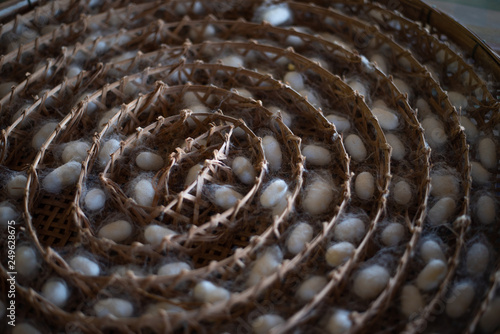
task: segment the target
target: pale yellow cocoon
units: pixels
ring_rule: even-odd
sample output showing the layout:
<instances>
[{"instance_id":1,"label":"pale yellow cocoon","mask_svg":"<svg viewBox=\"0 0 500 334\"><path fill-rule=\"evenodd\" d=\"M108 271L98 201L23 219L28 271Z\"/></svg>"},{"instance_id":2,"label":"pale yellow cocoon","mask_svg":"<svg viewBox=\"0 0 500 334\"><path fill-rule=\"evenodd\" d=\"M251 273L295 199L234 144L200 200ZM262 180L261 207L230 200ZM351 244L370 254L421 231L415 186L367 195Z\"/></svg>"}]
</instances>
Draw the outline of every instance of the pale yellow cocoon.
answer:
<instances>
[{"instance_id":1,"label":"pale yellow cocoon","mask_svg":"<svg viewBox=\"0 0 500 334\"><path fill-rule=\"evenodd\" d=\"M490 256L488 248L481 242L477 242L472 245L468 250L466 254L466 265L468 273L472 275L479 275L483 273L487 268L489 262Z\"/></svg>"},{"instance_id":2,"label":"pale yellow cocoon","mask_svg":"<svg viewBox=\"0 0 500 334\"><path fill-rule=\"evenodd\" d=\"M381 239L383 244L389 247L395 246L399 244L402 240L404 236L405 232L405 228L401 224L397 223L389 223L383 230L381 234Z\"/></svg>"},{"instance_id":3,"label":"pale yellow cocoon","mask_svg":"<svg viewBox=\"0 0 500 334\"><path fill-rule=\"evenodd\" d=\"M447 223L449 219L455 211L456 207L456 203L452 198L448 197L444 197L434 204L434 206L429 210L427 215L429 223L434 226L443 224Z\"/></svg>"},{"instance_id":4,"label":"pale yellow cocoon","mask_svg":"<svg viewBox=\"0 0 500 334\"><path fill-rule=\"evenodd\" d=\"M265 188L260 197L260 201L261 205L265 208L270 208L278 204L285 196L287 192L288 188L286 182L280 179L276 179Z\"/></svg>"},{"instance_id":5,"label":"pale yellow cocoon","mask_svg":"<svg viewBox=\"0 0 500 334\"><path fill-rule=\"evenodd\" d=\"M480 140L478 148L480 161L482 166L488 169L496 169L498 160L496 150L496 145L494 141L490 138L484 138Z\"/></svg>"},{"instance_id":6,"label":"pale yellow cocoon","mask_svg":"<svg viewBox=\"0 0 500 334\"><path fill-rule=\"evenodd\" d=\"M417 287L422 291L429 291L437 288L442 281L445 277L447 272L447 264L440 260L434 259L429 262L422 270L419 274L417 278L416 283Z\"/></svg>"},{"instance_id":7,"label":"pale yellow cocoon","mask_svg":"<svg viewBox=\"0 0 500 334\"><path fill-rule=\"evenodd\" d=\"M214 303L228 300L232 294L229 291L223 288L219 287L208 281L202 281L197 283L193 290L193 294L195 298L199 301L207 303Z\"/></svg>"},{"instance_id":8,"label":"pale yellow cocoon","mask_svg":"<svg viewBox=\"0 0 500 334\"><path fill-rule=\"evenodd\" d=\"M302 283L299 287L296 293L297 298L302 302L309 302L325 287L327 283L327 279L322 276L312 276Z\"/></svg>"},{"instance_id":9,"label":"pale yellow cocoon","mask_svg":"<svg viewBox=\"0 0 500 334\"><path fill-rule=\"evenodd\" d=\"M143 170L148 171L156 171L160 169L163 165L164 162L161 156L152 152L148 152L146 151L138 154L136 158L136 162L137 166Z\"/></svg>"},{"instance_id":10,"label":"pale yellow cocoon","mask_svg":"<svg viewBox=\"0 0 500 334\"><path fill-rule=\"evenodd\" d=\"M475 295L474 285L468 281L464 281L455 284L448 298L446 306L446 312L448 316L452 318L456 318L460 317L465 314L465 313L474 299Z\"/></svg>"},{"instance_id":11,"label":"pale yellow cocoon","mask_svg":"<svg viewBox=\"0 0 500 334\"><path fill-rule=\"evenodd\" d=\"M307 223L298 223L293 229L286 242L287 250L292 254L297 254L301 252L305 248L306 244L312 240L313 234L313 228Z\"/></svg>"},{"instance_id":12,"label":"pale yellow cocoon","mask_svg":"<svg viewBox=\"0 0 500 334\"><path fill-rule=\"evenodd\" d=\"M413 195L412 192L411 186L405 181L399 181L394 187L394 199L398 204L403 205L407 205L411 200Z\"/></svg>"},{"instance_id":13,"label":"pale yellow cocoon","mask_svg":"<svg viewBox=\"0 0 500 334\"><path fill-rule=\"evenodd\" d=\"M271 329L277 326L285 323L285 321L281 316L273 314L267 314L257 317L252 323L252 329L254 334L264 334L268 333Z\"/></svg>"},{"instance_id":14,"label":"pale yellow cocoon","mask_svg":"<svg viewBox=\"0 0 500 334\"><path fill-rule=\"evenodd\" d=\"M354 134L351 134L346 137L344 141L344 145L348 154L355 160L358 162L361 162L365 160L367 156L367 151L365 146L362 140L358 135Z\"/></svg>"},{"instance_id":15,"label":"pale yellow cocoon","mask_svg":"<svg viewBox=\"0 0 500 334\"><path fill-rule=\"evenodd\" d=\"M387 142L392 149L391 154L391 158L397 161L400 161L404 159L406 154L406 149L402 141L395 134L389 133L390 134L386 134L386 138Z\"/></svg>"},{"instance_id":16,"label":"pale yellow cocoon","mask_svg":"<svg viewBox=\"0 0 500 334\"><path fill-rule=\"evenodd\" d=\"M363 200L368 200L372 198L374 194L375 188L375 180L372 174L368 172L362 172L356 177L355 184L355 191L358 197Z\"/></svg>"},{"instance_id":17,"label":"pale yellow cocoon","mask_svg":"<svg viewBox=\"0 0 500 334\"><path fill-rule=\"evenodd\" d=\"M305 190L305 196L303 199L303 207L306 212L310 214L315 215L324 213L328 211L333 200L334 194L334 188L333 184L329 181L321 179L317 179L307 186Z\"/></svg>"},{"instance_id":18,"label":"pale yellow cocoon","mask_svg":"<svg viewBox=\"0 0 500 334\"><path fill-rule=\"evenodd\" d=\"M350 318L350 312L343 310L339 309L334 312L329 318L325 328L329 334L342 334L347 332L352 326L352 322Z\"/></svg>"},{"instance_id":19,"label":"pale yellow cocoon","mask_svg":"<svg viewBox=\"0 0 500 334\"><path fill-rule=\"evenodd\" d=\"M443 251L440 246L436 241L432 240L427 240L421 245L420 249L420 253L423 260L427 263L431 262L430 261L435 259L440 260L445 263L446 263L446 259L444 254Z\"/></svg>"},{"instance_id":20,"label":"pale yellow cocoon","mask_svg":"<svg viewBox=\"0 0 500 334\"><path fill-rule=\"evenodd\" d=\"M349 119L345 117L333 114L331 114L326 116L326 119L330 122L334 124L337 131L341 133L349 130L351 126L350 123Z\"/></svg>"},{"instance_id":21,"label":"pale yellow cocoon","mask_svg":"<svg viewBox=\"0 0 500 334\"><path fill-rule=\"evenodd\" d=\"M354 280L353 289L354 293L359 297L363 299L372 299L379 295L386 286L389 281L390 277L389 273L386 268L379 265L373 265L363 269L359 271Z\"/></svg>"},{"instance_id":22,"label":"pale yellow cocoon","mask_svg":"<svg viewBox=\"0 0 500 334\"><path fill-rule=\"evenodd\" d=\"M254 168L251 162L248 158L241 156L234 158L232 165L232 169L234 173L242 183L247 184L251 184L255 182L256 173Z\"/></svg>"},{"instance_id":23,"label":"pale yellow cocoon","mask_svg":"<svg viewBox=\"0 0 500 334\"><path fill-rule=\"evenodd\" d=\"M132 316L134 309L132 303L126 300L118 298L106 298L108 299L103 299L97 302L93 307L95 313L97 317L101 318L102 317L109 316L119 318L127 318Z\"/></svg>"},{"instance_id":24,"label":"pale yellow cocoon","mask_svg":"<svg viewBox=\"0 0 500 334\"><path fill-rule=\"evenodd\" d=\"M176 276L180 274L184 271L188 271L191 269L189 265L187 263L183 262L172 262L174 263L169 263L162 266L158 269L158 275L161 276Z\"/></svg>"},{"instance_id":25,"label":"pale yellow cocoon","mask_svg":"<svg viewBox=\"0 0 500 334\"><path fill-rule=\"evenodd\" d=\"M401 293L401 312L408 318L416 314L422 310L425 305L423 298L418 288L413 285L409 284L403 287Z\"/></svg>"},{"instance_id":26,"label":"pale yellow cocoon","mask_svg":"<svg viewBox=\"0 0 500 334\"><path fill-rule=\"evenodd\" d=\"M365 226L362 220L358 218L352 217L346 219L336 225L334 232L335 239L339 241L347 241L353 243L359 241L365 234Z\"/></svg>"},{"instance_id":27,"label":"pale yellow cocoon","mask_svg":"<svg viewBox=\"0 0 500 334\"><path fill-rule=\"evenodd\" d=\"M146 228L144 233L146 242L150 244L154 247L155 247L159 246L166 237L177 234L177 232L165 227L157 225L151 225Z\"/></svg>"},{"instance_id":28,"label":"pale yellow cocoon","mask_svg":"<svg viewBox=\"0 0 500 334\"><path fill-rule=\"evenodd\" d=\"M495 222L497 217L496 212L496 205L495 201L493 197L489 195L483 195L479 197L476 203L476 215L480 223L485 225L489 225Z\"/></svg>"},{"instance_id":29,"label":"pale yellow cocoon","mask_svg":"<svg viewBox=\"0 0 500 334\"><path fill-rule=\"evenodd\" d=\"M262 138L262 143L265 157L269 164L270 171L276 171L281 168L282 160L282 153L279 142L277 141L275 137L269 135Z\"/></svg>"},{"instance_id":30,"label":"pale yellow cocoon","mask_svg":"<svg viewBox=\"0 0 500 334\"><path fill-rule=\"evenodd\" d=\"M329 150L323 147L316 145L307 145L303 147L302 152L306 159L306 164L317 166L323 166L328 165L331 161L331 154Z\"/></svg>"},{"instance_id":31,"label":"pale yellow cocoon","mask_svg":"<svg viewBox=\"0 0 500 334\"><path fill-rule=\"evenodd\" d=\"M242 199L243 195L239 193L230 187L228 186L220 186L215 190L214 195L214 203L222 208L226 210L236 205L238 201Z\"/></svg>"},{"instance_id":32,"label":"pale yellow cocoon","mask_svg":"<svg viewBox=\"0 0 500 334\"><path fill-rule=\"evenodd\" d=\"M116 242L120 242L125 240L131 236L132 230L132 225L128 221L122 220L118 220L113 222L112 222L105 225L100 229L98 233L98 237L108 239Z\"/></svg>"}]
</instances>

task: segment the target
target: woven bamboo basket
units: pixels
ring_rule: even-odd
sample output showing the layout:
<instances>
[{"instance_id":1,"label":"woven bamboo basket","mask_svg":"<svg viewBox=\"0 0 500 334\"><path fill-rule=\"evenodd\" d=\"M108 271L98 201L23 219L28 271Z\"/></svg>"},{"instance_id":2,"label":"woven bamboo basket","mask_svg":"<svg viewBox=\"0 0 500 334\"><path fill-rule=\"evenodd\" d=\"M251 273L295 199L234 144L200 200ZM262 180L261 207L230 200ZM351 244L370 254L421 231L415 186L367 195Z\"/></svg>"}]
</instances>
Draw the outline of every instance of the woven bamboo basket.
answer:
<instances>
[{"instance_id":1,"label":"woven bamboo basket","mask_svg":"<svg viewBox=\"0 0 500 334\"><path fill-rule=\"evenodd\" d=\"M8 333L394 333L493 333L499 329L500 292L498 214L499 58L480 39L444 14L416 0L394 2L345 0L302 2L228 1L61 1L7 2L0 6L0 86L1 236L0 331ZM8 321L10 294L15 287L15 328ZM244 178L236 162L244 157L250 178ZM6 241L15 234L15 249ZM14 283L7 279L16 271Z\"/></svg>"}]
</instances>

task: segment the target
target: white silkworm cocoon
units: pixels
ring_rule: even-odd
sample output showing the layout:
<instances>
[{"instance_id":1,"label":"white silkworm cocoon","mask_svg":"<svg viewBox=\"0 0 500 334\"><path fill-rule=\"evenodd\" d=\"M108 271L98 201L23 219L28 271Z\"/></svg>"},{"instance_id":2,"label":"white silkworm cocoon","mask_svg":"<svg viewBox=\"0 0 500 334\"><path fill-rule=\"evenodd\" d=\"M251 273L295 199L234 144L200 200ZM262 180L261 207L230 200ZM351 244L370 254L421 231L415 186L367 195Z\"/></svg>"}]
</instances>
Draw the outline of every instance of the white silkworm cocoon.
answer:
<instances>
[{"instance_id":1,"label":"white silkworm cocoon","mask_svg":"<svg viewBox=\"0 0 500 334\"><path fill-rule=\"evenodd\" d=\"M275 246L273 247L269 247L254 263L251 269L249 276L247 280L247 286L253 286L257 284L264 278L269 276L275 272L281 264L283 259L283 255L279 247Z\"/></svg>"},{"instance_id":2,"label":"white silkworm cocoon","mask_svg":"<svg viewBox=\"0 0 500 334\"><path fill-rule=\"evenodd\" d=\"M252 329L254 334L266 334L273 328L285 323L285 321L281 316L273 314L267 314L257 317L252 323Z\"/></svg>"},{"instance_id":3,"label":"white silkworm cocoon","mask_svg":"<svg viewBox=\"0 0 500 334\"><path fill-rule=\"evenodd\" d=\"M11 92L12 88L12 87L17 85L17 83L13 81L11 81L1 84L0 85L0 99L2 98Z\"/></svg>"},{"instance_id":4,"label":"white silkworm cocoon","mask_svg":"<svg viewBox=\"0 0 500 334\"><path fill-rule=\"evenodd\" d=\"M270 6L264 9L264 11L262 14L261 21L267 21L270 25L274 26L278 26L287 23L292 20L292 14L287 4L278 4L276 5Z\"/></svg>"},{"instance_id":5,"label":"white silkworm cocoon","mask_svg":"<svg viewBox=\"0 0 500 334\"><path fill-rule=\"evenodd\" d=\"M467 281L462 282L455 284L447 301L446 308L446 312L449 317L453 318L457 318L463 315L467 310L474 299L475 295L474 286L471 282Z\"/></svg>"},{"instance_id":6,"label":"white silkworm cocoon","mask_svg":"<svg viewBox=\"0 0 500 334\"><path fill-rule=\"evenodd\" d=\"M473 182L481 185L488 184L490 180L491 175L479 162L473 161L471 163L471 174Z\"/></svg>"},{"instance_id":7,"label":"white silkworm cocoon","mask_svg":"<svg viewBox=\"0 0 500 334\"><path fill-rule=\"evenodd\" d=\"M390 145L392 149L391 154L391 158L397 161L403 160L406 154L406 150L404 145L402 141L395 134L389 133L390 134L386 134L386 139L388 144Z\"/></svg>"},{"instance_id":8,"label":"white silkworm cocoon","mask_svg":"<svg viewBox=\"0 0 500 334\"><path fill-rule=\"evenodd\" d=\"M272 209L272 216L279 216L286 210L288 203L288 197L289 199L292 195L290 191L287 191L285 195Z\"/></svg>"},{"instance_id":9,"label":"white silkworm cocoon","mask_svg":"<svg viewBox=\"0 0 500 334\"><path fill-rule=\"evenodd\" d=\"M18 212L13 207L9 205L7 201L3 201L5 202L0 203L0 225L2 228L7 225L9 221L13 220L19 216Z\"/></svg>"},{"instance_id":10,"label":"white silkworm cocoon","mask_svg":"<svg viewBox=\"0 0 500 334\"><path fill-rule=\"evenodd\" d=\"M67 70L66 75L67 78L71 78L75 77L82 72L82 69L79 67L75 65L71 65Z\"/></svg>"},{"instance_id":11,"label":"white silkworm cocoon","mask_svg":"<svg viewBox=\"0 0 500 334\"><path fill-rule=\"evenodd\" d=\"M434 226L443 224L447 223L448 219L452 216L456 208L456 203L452 198L448 197L443 197L438 201L434 205L428 212L427 216L430 224Z\"/></svg>"},{"instance_id":12,"label":"white silkworm cocoon","mask_svg":"<svg viewBox=\"0 0 500 334\"><path fill-rule=\"evenodd\" d=\"M301 251L305 249L307 243L311 241L313 236L313 228L307 223L300 223L295 226L287 240L286 244L288 251L292 254L297 254L301 252Z\"/></svg>"},{"instance_id":13,"label":"white silkworm cocoon","mask_svg":"<svg viewBox=\"0 0 500 334\"><path fill-rule=\"evenodd\" d=\"M164 162L161 156L157 154L150 152L145 151L140 153L139 153L137 157L136 158L136 162L137 166L143 170L150 171L156 171L160 169L163 165Z\"/></svg>"},{"instance_id":14,"label":"white silkworm cocoon","mask_svg":"<svg viewBox=\"0 0 500 334\"><path fill-rule=\"evenodd\" d=\"M203 166L202 164L196 164L190 168L186 177L185 184L185 186L187 186L194 182L197 178L200 171L202 170Z\"/></svg>"},{"instance_id":15,"label":"white silkworm cocoon","mask_svg":"<svg viewBox=\"0 0 500 334\"><path fill-rule=\"evenodd\" d=\"M93 306L94 311L97 317L101 318L108 316L119 318L126 318L132 316L134 309L132 303L126 300L118 298L107 298L99 301Z\"/></svg>"},{"instance_id":16,"label":"white silkworm cocoon","mask_svg":"<svg viewBox=\"0 0 500 334\"><path fill-rule=\"evenodd\" d=\"M446 263L446 258L441 247L436 241L432 240L427 240L421 245L420 249L420 253L423 260L427 263L435 259L440 260L445 263Z\"/></svg>"},{"instance_id":17,"label":"white silkworm cocoon","mask_svg":"<svg viewBox=\"0 0 500 334\"><path fill-rule=\"evenodd\" d=\"M12 334L40 334L42 333L31 325L27 323L17 323L13 329L12 330Z\"/></svg>"},{"instance_id":18,"label":"white silkworm cocoon","mask_svg":"<svg viewBox=\"0 0 500 334\"><path fill-rule=\"evenodd\" d=\"M265 208L269 208L273 207L281 201L285 196L288 190L288 186L285 181L280 179L276 179L270 184L267 187L262 193L260 197L260 201L261 205Z\"/></svg>"},{"instance_id":19,"label":"white silkworm cocoon","mask_svg":"<svg viewBox=\"0 0 500 334\"><path fill-rule=\"evenodd\" d=\"M21 198L24 194L25 189L27 182L27 177L24 175L16 175L12 177L11 177L7 183L7 191L10 196L15 199Z\"/></svg>"},{"instance_id":20,"label":"white silkworm cocoon","mask_svg":"<svg viewBox=\"0 0 500 334\"><path fill-rule=\"evenodd\" d=\"M365 146L362 140L358 135L354 134L349 134L344 141L344 144L347 152L352 158L358 162L361 162L365 160L367 156L367 151Z\"/></svg>"},{"instance_id":21,"label":"white silkworm cocoon","mask_svg":"<svg viewBox=\"0 0 500 334\"><path fill-rule=\"evenodd\" d=\"M232 165L232 169L234 173L242 183L246 184L250 184L254 183L256 175L255 169L251 162L248 158L242 156L238 156L233 160Z\"/></svg>"},{"instance_id":22,"label":"white silkworm cocoon","mask_svg":"<svg viewBox=\"0 0 500 334\"><path fill-rule=\"evenodd\" d=\"M385 288L390 279L390 275L386 268L379 265L373 265L363 269L359 271L354 280L353 289L354 293L358 296L363 299L372 299L379 295L381 291Z\"/></svg>"},{"instance_id":23,"label":"white silkworm cocoon","mask_svg":"<svg viewBox=\"0 0 500 334\"><path fill-rule=\"evenodd\" d=\"M408 318L419 313L423 309L425 305L423 298L418 288L413 285L409 284L403 287L401 293L401 312Z\"/></svg>"},{"instance_id":24,"label":"white silkworm cocoon","mask_svg":"<svg viewBox=\"0 0 500 334\"><path fill-rule=\"evenodd\" d=\"M330 205L333 200L334 196L334 186L330 180L320 179L316 179L310 184L306 187L305 192L305 196L303 199L303 207L307 213L314 215L320 214L324 213L330 209Z\"/></svg>"},{"instance_id":25,"label":"white silkworm cocoon","mask_svg":"<svg viewBox=\"0 0 500 334\"><path fill-rule=\"evenodd\" d=\"M104 113L100 119L97 126L97 129L99 132L103 130L107 123L116 115L120 112L120 108L118 107L116 107Z\"/></svg>"},{"instance_id":26,"label":"white silkworm cocoon","mask_svg":"<svg viewBox=\"0 0 500 334\"><path fill-rule=\"evenodd\" d=\"M38 131L33 137L32 142L32 147L37 150L40 149L49 137L55 130L59 123L55 122L49 122L42 126Z\"/></svg>"},{"instance_id":27,"label":"white silkworm cocoon","mask_svg":"<svg viewBox=\"0 0 500 334\"><path fill-rule=\"evenodd\" d=\"M326 329L329 334L342 334L348 332L352 326L352 322L350 318L350 312L342 309L338 309L330 316L326 325Z\"/></svg>"},{"instance_id":28,"label":"white silkworm cocoon","mask_svg":"<svg viewBox=\"0 0 500 334\"><path fill-rule=\"evenodd\" d=\"M277 171L281 168L282 160L282 153L279 142L276 139L276 138L270 135L268 135L262 138L262 143L265 157L268 162L271 171Z\"/></svg>"},{"instance_id":29,"label":"white silkworm cocoon","mask_svg":"<svg viewBox=\"0 0 500 334\"><path fill-rule=\"evenodd\" d=\"M74 257L69 261L69 266L74 270L86 276L99 276L100 272L100 270L99 265L95 262L84 256L79 255Z\"/></svg>"},{"instance_id":30,"label":"white silkworm cocoon","mask_svg":"<svg viewBox=\"0 0 500 334\"><path fill-rule=\"evenodd\" d=\"M41 292L42 296L55 305L59 307L64 306L69 296L69 291L67 286L65 282L59 279L51 278L42 286L42 290Z\"/></svg>"},{"instance_id":31,"label":"white silkworm cocoon","mask_svg":"<svg viewBox=\"0 0 500 334\"><path fill-rule=\"evenodd\" d=\"M143 206L152 206L155 197L156 191L151 181L147 179L143 179L135 184L133 191L133 197L137 204Z\"/></svg>"},{"instance_id":32,"label":"white silkworm cocoon","mask_svg":"<svg viewBox=\"0 0 500 334\"><path fill-rule=\"evenodd\" d=\"M389 247L395 246L399 244L403 238L405 233L405 229L404 229L403 225L402 225L398 223L389 223L383 230L381 234L381 240L383 244Z\"/></svg>"},{"instance_id":33,"label":"white silkworm cocoon","mask_svg":"<svg viewBox=\"0 0 500 334\"><path fill-rule=\"evenodd\" d=\"M42 182L43 188L47 191L51 193L58 193L66 187L76 184L79 178L81 170L81 163L75 161L71 161L57 168L51 172L44 178Z\"/></svg>"},{"instance_id":34,"label":"white silkworm cocoon","mask_svg":"<svg viewBox=\"0 0 500 334\"><path fill-rule=\"evenodd\" d=\"M229 209L237 204L237 202L243 198L243 195L242 195L233 189L229 186L220 186L215 190L214 195L214 204L226 210Z\"/></svg>"},{"instance_id":35,"label":"white silkworm cocoon","mask_svg":"<svg viewBox=\"0 0 500 334\"><path fill-rule=\"evenodd\" d=\"M178 233L166 227L165 227L157 225L149 225L145 230L144 234L146 242L150 244L154 247L156 247L160 245L165 238L169 236L175 235Z\"/></svg>"},{"instance_id":36,"label":"white silkworm cocoon","mask_svg":"<svg viewBox=\"0 0 500 334\"><path fill-rule=\"evenodd\" d=\"M304 80L302 76L303 75L298 72L294 71L291 71L286 73L283 80L286 84L290 85L290 87L297 91L299 91L305 89Z\"/></svg>"},{"instance_id":37,"label":"white silkworm cocoon","mask_svg":"<svg viewBox=\"0 0 500 334\"><path fill-rule=\"evenodd\" d=\"M19 274L23 276L28 277L35 273L39 266L39 261L35 249L29 246L24 246L24 245L17 248L15 256L16 256L16 270Z\"/></svg>"},{"instance_id":38,"label":"white silkworm cocoon","mask_svg":"<svg viewBox=\"0 0 500 334\"><path fill-rule=\"evenodd\" d=\"M428 115L421 123L422 128L423 126L425 138L430 147L435 149L440 147L447 142L448 137L447 136L442 122L434 117Z\"/></svg>"},{"instance_id":39,"label":"white silkworm cocoon","mask_svg":"<svg viewBox=\"0 0 500 334\"><path fill-rule=\"evenodd\" d=\"M458 179L452 175L446 174L439 175L437 174L433 174L430 181L431 185L431 195L438 198L443 197L452 197L454 198L458 196L460 192Z\"/></svg>"},{"instance_id":40,"label":"white silkworm cocoon","mask_svg":"<svg viewBox=\"0 0 500 334\"><path fill-rule=\"evenodd\" d=\"M369 97L369 93L368 89L364 84L359 81L355 79L350 79L346 81L346 83L349 87L350 86L353 91L356 91L361 95L365 97Z\"/></svg>"},{"instance_id":41,"label":"white silkworm cocoon","mask_svg":"<svg viewBox=\"0 0 500 334\"><path fill-rule=\"evenodd\" d=\"M337 131L341 133L349 130L351 126L350 123L349 119L345 117L333 114L331 114L326 116L326 119L330 122L334 124Z\"/></svg>"},{"instance_id":42,"label":"white silkworm cocoon","mask_svg":"<svg viewBox=\"0 0 500 334\"><path fill-rule=\"evenodd\" d=\"M336 240L341 241L346 241L354 243L360 240L365 234L365 225L361 219L354 217L350 217L337 224L334 231L334 236Z\"/></svg>"},{"instance_id":43,"label":"white silkworm cocoon","mask_svg":"<svg viewBox=\"0 0 500 334\"><path fill-rule=\"evenodd\" d=\"M388 70L388 66L385 57L381 54L375 54L370 57L370 61L375 64L376 64L377 68L379 68L381 72L382 72L387 75L389 73Z\"/></svg>"},{"instance_id":44,"label":"white silkworm cocoon","mask_svg":"<svg viewBox=\"0 0 500 334\"><path fill-rule=\"evenodd\" d=\"M187 263L183 262L172 262L174 263L169 263L162 266L158 269L158 275L161 276L176 276L180 274L184 271L188 271L191 269L189 265Z\"/></svg>"},{"instance_id":45,"label":"white silkworm cocoon","mask_svg":"<svg viewBox=\"0 0 500 334\"><path fill-rule=\"evenodd\" d=\"M490 138L482 138L479 143L478 149L480 161L483 166L488 169L496 169L497 165L497 159L496 146L494 141Z\"/></svg>"},{"instance_id":46,"label":"white silkworm cocoon","mask_svg":"<svg viewBox=\"0 0 500 334\"><path fill-rule=\"evenodd\" d=\"M303 89L298 92L298 93L305 98L308 102L314 106L318 107L320 106L320 102L318 98L314 92L312 90L308 89Z\"/></svg>"},{"instance_id":47,"label":"white silkworm cocoon","mask_svg":"<svg viewBox=\"0 0 500 334\"><path fill-rule=\"evenodd\" d=\"M475 124L468 118L465 116L460 115L459 118L460 125L462 126L466 135L466 139L470 141L473 141L477 137L479 133L477 128Z\"/></svg>"},{"instance_id":48,"label":"white silkworm cocoon","mask_svg":"<svg viewBox=\"0 0 500 334\"><path fill-rule=\"evenodd\" d=\"M495 222L496 218L496 206L494 198L488 195L483 195L479 197L476 203L476 215L480 223L485 225L489 225Z\"/></svg>"},{"instance_id":49,"label":"white silkworm cocoon","mask_svg":"<svg viewBox=\"0 0 500 334\"><path fill-rule=\"evenodd\" d=\"M89 190L85 196L84 201L86 208L92 211L100 210L104 207L106 199L106 195L105 195L104 191L98 188L94 188L90 190Z\"/></svg>"},{"instance_id":50,"label":"white silkworm cocoon","mask_svg":"<svg viewBox=\"0 0 500 334\"><path fill-rule=\"evenodd\" d=\"M354 254L355 248L353 244L349 242L340 242L333 245L328 248L325 257L327 263L331 266L335 267L340 265L347 261Z\"/></svg>"},{"instance_id":51,"label":"white silkworm cocoon","mask_svg":"<svg viewBox=\"0 0 500 334\"><path fill-rule=\"evenodd\" d=\"M316 145L307 145L303 147L302 152L306 159L306 163L317 166L321 166L328 165L331 161L331 155L329 150L323 147Z\"/></svg>"},{"instance_id":52,"label":"white silkworm cocoon","mask_svg":"<svg viewBox=\"0 0 500 334\"><path fill-rule=\"evenodd\" d=\"M229 66L233 67L240 68L244 67L244 60L242 57L234 55L230 55L220 59L220 63L221 61L222 65Z\"/></svg>"},{"instance_id":53,"label":"white silkworm cocoon","mask_svg":"<svg viewBox=\"0 0 500 334\"><path fill-rule=\"evenodd\" d=\"M290 128L291 125L293 120L292 116L290 114L276 106L272 106L267 109L274 115L277 115L278 112L282 113L281 114L282 120L285 125Z\"/></svg>"},{"instance_id":54,"label":"white silkworm cocoon","mask_svg":"<svg viewBox=\"0 0 500 334\"><path fill-rule=\"evenodd\" d=\"M487 247L481 242L477 242L472 245L467 252L466 257L466 267L469 274L474 275L479 275L483 273L487 268L490 259L490 255Z\"/></svg>"},{"instance_id":55,"label":"white silkworm cocoon","mask_svg":"<svg viewBox=\"0 0 500 334\"><path fill-rule=\"evenodd\" d=\"M397 128L399 124L399 119L397 115L391 111L386 108L382 107L374 107L372 110L373 115L376 117L379 123L381 128L388 131L393 130Z\"/></svg>"},{"instance_id":56,"label":"white silkworm cocoon","mask_svg":"<svg viewBox=\"0 0 500 334\"><path fill-rule=\"evenodd\" d=\"M130 222L123 220L118 220L113 222L112 222L105 225L100 229L98 233L98 237L108 239L116 242L120 242L125 240L131 236L132 232L132 225Z\"/></svg>"},{"instance_id":57,"label":"white silkworm cocoon","mask_svg":"<svg viewBox=\"0 0 500 334\"><path fill-rule=\"evenodd\" d=\"M372 198L374 194L375 188L375 180L372 174L368 172L362 172L356 177L355 184L355 191L358 197L363 200L368 200Z\"/></svg>"},{"instance_id":58,"label":"white silkworm cocoon","mask_svg":"<svg viewBox=\"0 0 500 334\"><path fill-rule=\"evenodd\" d=\"M437 259L433 259L425 266L419 274L416 280L416 284L419 289L423 291L429 291L434 289L438 287L438 286L445 277L447 272L447 267L446 263L442 261Z\"/></svg>"},{"instance_id":59,"label":"white silkworm cocoon","mask_svg":"<svg viewBox=\"0 0 500 334\"><path fill-rule=\"evenodd\" d=\"M413 91L409 85L405 82L403 80L395 78L393 81L394 84L399 91L404 94L407 94L408 98L408 100L411 100L413 96Z\"/></svg>"},{"instance_id":60,"label":"white silkworm cocoon","mask_svg":"<svg viewBox=\"0 0 500 334\"><path fill-rule=\"evenodd\" d=\"M490 333L500 326L500 316L499 318L500 310L500 297L498 296L489 302L479 322L479 324L482 330L487 333Z\"/></svg>"},{"instance_id":61,"label":"white silkworm cocoon","mask_svg":"<svg viewBox=\"0 0 500 334\"><path fill-rule=\"evenodd\" d=\"M197 283L193 290L193 294L196 300L207 303L214 303L228 300L232 294L229 291L221 287L219 287L208 281L202 281Z\"/></svg>"},{"instance_id":62,"label":"white silkworm cocoon","mask_svg":"<svg viewBox=\"0 0 500 334\"><path fill-rule=\"evenodd\" d=\"M66 144L63 150L62 155L62 159L65 164L71 161L75 161L80 162L84 161L88 154L88 150L90 149L90 143L83 141L73 141Z\"/></svg>"},{"instance_id":63,"label":"white silkworm cocoon","mask_svg":"<svg viewBox=\"0 0 500 334\"><path fill-rule=\"evenodd\" d=\"M459 113L467 108L468 104L467 98L463 95L457 92L452 91L448 91L447 94L451 104L456 108Z\"/></svg>"},{"instance_id":64,"label":"white silkworm cocoon","mask_svg":"<svg viewBox=\"0 0 500 334\"><path fill-rule=\"evenodd\" d=\"M322 276L312 276L302 283L299 287L296 293L297 298L302 302L309 302L326 286L327 282L326 278Z\"/></svg>"},{"instance_id":65,"label":"white silkworm cocoon","mask_svg":"<svg viewBox=\"0 0 500 334\"><path fill-rule=\"evenodd\" d=\"M422 98L418 98L416 103L416 107L420 116L422 117L426 117L432 114L432 112L430 106L427 101Z\"/></svg>"}]
</instances>

